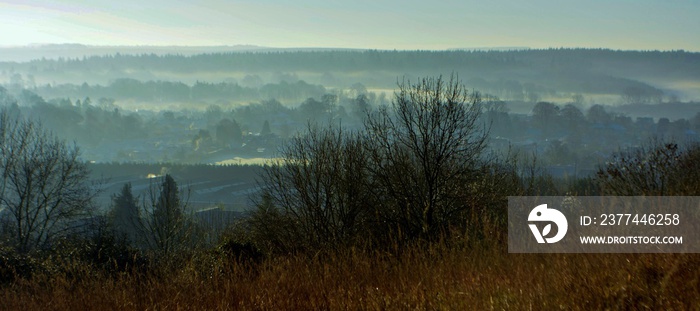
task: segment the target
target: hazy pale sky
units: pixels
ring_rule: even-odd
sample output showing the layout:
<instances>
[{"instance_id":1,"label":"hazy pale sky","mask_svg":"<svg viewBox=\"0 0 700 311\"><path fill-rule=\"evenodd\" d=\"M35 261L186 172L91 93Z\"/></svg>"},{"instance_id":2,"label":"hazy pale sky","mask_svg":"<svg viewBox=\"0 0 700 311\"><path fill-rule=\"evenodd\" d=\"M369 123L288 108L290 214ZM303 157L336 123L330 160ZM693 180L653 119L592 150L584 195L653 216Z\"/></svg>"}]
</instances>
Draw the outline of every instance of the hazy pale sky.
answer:
<instances>
[{"instance_id":1,"label":"hazy pale sky","mask_svg":"<svg viewBox=\"0 0 700 311\"><path fill-rule=\"evenodd\" d=\"M57 1L35 0L0 0L0 46L39 43L78 43L94 45L238 45L248 44L275 47L322 47L396 49L437 49L483 47L600 47L617 49L700 50L700 0L429 0L357 0L349 1L315 0L253 0L235 1L213 0L75 0Z\"/></svg>"}]
</instances>

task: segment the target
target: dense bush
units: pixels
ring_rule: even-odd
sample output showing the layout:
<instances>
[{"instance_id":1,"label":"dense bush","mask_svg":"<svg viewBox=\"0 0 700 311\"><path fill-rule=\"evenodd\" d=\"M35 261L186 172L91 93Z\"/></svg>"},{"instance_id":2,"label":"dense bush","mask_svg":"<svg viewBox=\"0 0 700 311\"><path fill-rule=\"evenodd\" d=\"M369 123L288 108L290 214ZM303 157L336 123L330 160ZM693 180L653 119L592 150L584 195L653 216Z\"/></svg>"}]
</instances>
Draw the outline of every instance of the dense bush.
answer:
<instances>
[{"instance_id":1,"label":"dense bush","mask_svg":"<svg viewBox=\"0 0 700 311\"><path fill-rule=\"evenodd\" d=\"M37 259L29 255L20 253L13 247L5 246L3 245L0 249L0 285L4 285L12 282L19 278L29 278L37 272L41 268Z\"/></svg>"},{"instance_id":2,"label":"dense bush","mask_svg":"<svg viewBox=\"0 0 700 311\"><path fill-rule=\"evenodd\" d=\"M641 147L616 154L597 171L597 179L604 193L610 195L624 195L629 196L636 195L659 196L680 195L691 196L700 194L700 145L696 144L683 145L673 142L665 142L658 140L654 140Z\"/></svg>"}]
</instances>

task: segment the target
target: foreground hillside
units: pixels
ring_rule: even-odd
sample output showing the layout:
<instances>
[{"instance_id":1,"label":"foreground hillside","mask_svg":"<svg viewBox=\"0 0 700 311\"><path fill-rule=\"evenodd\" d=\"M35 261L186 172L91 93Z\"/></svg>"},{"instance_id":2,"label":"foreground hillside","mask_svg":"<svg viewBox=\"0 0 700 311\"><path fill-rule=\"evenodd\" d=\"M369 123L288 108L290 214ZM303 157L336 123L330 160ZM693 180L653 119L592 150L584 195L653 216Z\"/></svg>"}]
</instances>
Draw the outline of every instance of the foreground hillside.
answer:
<instances>
[{"instance_id":1,"label":"foreground hillside","mask_svg":"<svg viewBox=\"0 0 700 311\"><path fill-rule=\"evenodd\" d=\"M374 310L397 309L458 310L592 310L691 309L700 303L700 273L696 268L700 258L696 255L622 254L556 255L548 254L509 254L501 247L470 247L451 249L441 246L434 246L428 249L413 247L399 257L382 254L367 254L350 251L342 255L310 257L290 256L266 260L252 266L244 266L219 252L190 258L148 273L124 273L110 276L77 264L63 266L64 272L49 271L31 280L5 285L0 293L0 308L6 310L80 310L89 309L112 310L231 310L322 310L327 309Z\"/></svg>"}]
</instances>

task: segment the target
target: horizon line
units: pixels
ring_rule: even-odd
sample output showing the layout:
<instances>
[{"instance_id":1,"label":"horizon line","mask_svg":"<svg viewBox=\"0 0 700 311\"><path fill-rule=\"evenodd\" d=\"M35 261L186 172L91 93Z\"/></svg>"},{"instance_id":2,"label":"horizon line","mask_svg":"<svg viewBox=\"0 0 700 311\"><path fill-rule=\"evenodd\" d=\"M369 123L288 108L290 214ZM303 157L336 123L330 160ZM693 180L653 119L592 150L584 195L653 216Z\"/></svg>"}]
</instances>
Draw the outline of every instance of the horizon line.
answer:
<instances>
[{"instance_id":1,"label":"horizon line","mask_svg":"<svg viewBox=\"0 0 700 311\"><path fill-rule=\"evenodd\" d=\"M252 44L190 45L183 45L173 44L169 45L159 44L143 45L139 44L127 45L93 44L75 43L65 42L67 43L30 43L22 45L4 45L0 44L0 49L46 48L48 47L101 48L182 48L186 49L201 48L235 48L243 50L255 50L259 49L280 50L345 50L368 51L526 51L530 50L534 51L555 50L598 50L621 51L656 52L676 52L699 53L700 51L690 50L681 48L659 49L627 49L604 47L588 47L552 46L544 48L535 48L524 46L484 46L476 47L432 48L417 48L413 49L405 48L400 49L396 48L372 48L317 46L303 46L287 47L265 46Z\"/></svg>"}]
</instances>

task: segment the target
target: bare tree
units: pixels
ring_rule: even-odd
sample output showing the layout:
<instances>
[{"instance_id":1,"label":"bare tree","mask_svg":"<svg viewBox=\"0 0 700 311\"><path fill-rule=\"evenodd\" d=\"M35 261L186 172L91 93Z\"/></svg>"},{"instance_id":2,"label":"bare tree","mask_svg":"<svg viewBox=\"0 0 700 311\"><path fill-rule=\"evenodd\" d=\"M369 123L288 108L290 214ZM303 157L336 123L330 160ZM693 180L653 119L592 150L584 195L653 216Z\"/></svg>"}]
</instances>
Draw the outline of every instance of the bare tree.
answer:
<instances>
[{"instance_id":1,"label":"bare tree","mask_svg":"<svg viewBox=\"0 0 700 311\"><path fill-rule=\"evenodd\" d=\"M329 249L354 243L366 232L366 213L370 211L372 198L367 188L369 178L364 143L359 135L345 133L342 129L333 127L321 128L310 125L307 134L295 137L281 152L285 160L266 167L263 179L265 190L258 203L259 208L253 218L256 228L268 228L278 234L272 236L270 232L260 232L268 236L267 240L283 248ZM273 223L276 228L271 228Z\"/></svg>"},{"instance_id":2,"label":"bare tree","mask_svg":"<svg viewBox=\"0 0 700 311\"><path fill-rule=\"evenodd\" d=\"M657 196L678 195L698 195L700 187L700 145L694 144L683 146L673 142L665 142L658 140L653 140L644 146L615 154L613 158L599 168L596 178L604 194L628 196L639 195Z\"/></svg>"},{"instance_id":3,"label":"bare tree","mask_svg":"<svg viewBox=\"0 0 700 311\"><path fill-rule=\"evenodd\" d=\"M82 223L78 220L89 216L92 208L92 200L96 193L88 184L89 172L86 164L79 159L79 150L75 145L70 146L47 131L37 122L10 116L4 109L0 114L0 207L9 219L8 223L13 234L13 239L19 251L25 252L44 246L57 236L70 232Z\"/></svg>"},{"instance_id":4,"label":"bare tree","mask_svg":"<svg viewBox=\"0 0 700 311\"><path fill-rule=\"evenodd\" d=\"M308 132L291 140L281 153L284 160L267 167L262 177L262 192L255 211L249 221L252 237L261 247L284 252L299 250L332 250L349 246L376 246L393 248L413 239L432 239L463 229L464 234L491 232L504 222L500 208L505 206L505 194L516 193L520 184L514 166L496 162L493 157L484 153L488 128L481 117L482 99L480 95L469 91L454 77L447 82L441 78L421 80L418 84L401 83L391 106L367 111L363 130L358 133L349 133L338 127L321 128L310 126Z\"/></svg>"},{"instance_id":5,"label":"bare tree","mask_svg":"<svg viewBox=\"0 0 700 311\"><path fill-rule=\"evenodd\" d=\"M383 217L382 221L393 226L402 234L409 236L435 236L451 224L465 219L459 215L468 210L471 184L478 183L488 129L479 122L482 110L480 94L468 91L454 75L448 82L441 77L423 79L415 84L401 83L390 108L382 107L367 117L365 123L371 172L375 185L370 188L385 203L379 214Z\"/></svg>"}]
</instances>

